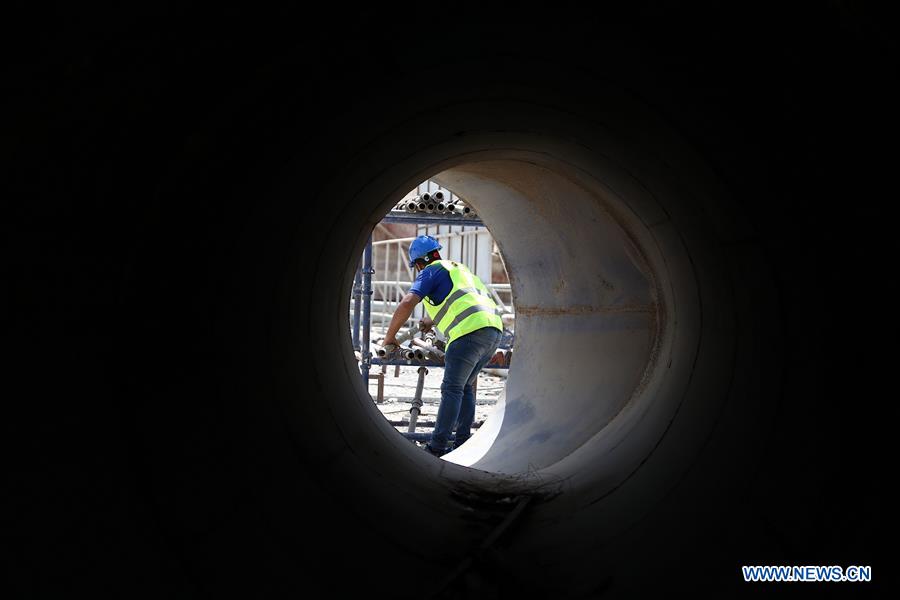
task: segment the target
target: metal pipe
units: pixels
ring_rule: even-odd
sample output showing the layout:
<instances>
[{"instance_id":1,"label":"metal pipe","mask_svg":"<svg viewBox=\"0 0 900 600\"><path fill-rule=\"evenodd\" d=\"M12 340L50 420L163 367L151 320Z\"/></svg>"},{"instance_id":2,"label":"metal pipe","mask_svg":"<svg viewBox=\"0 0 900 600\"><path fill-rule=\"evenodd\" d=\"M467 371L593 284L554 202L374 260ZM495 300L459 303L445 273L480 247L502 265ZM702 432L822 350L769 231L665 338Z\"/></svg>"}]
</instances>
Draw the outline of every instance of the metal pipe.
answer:
<instances>
[{"instance_id":1,"label":"metal pipe","mask_svg":"<svg viewBox=\"0 0 900 600\"><path fill-rule=\"evenodd\" d=\"M437 239L469 236L475 235L476 236L484 233L484 229L476 229L478 230L461 231L457 231L431 234ZM405 238L396 238L374 241L372 246L377 246L385 244L394 244L414 241L415 237L407 237ZM502 285L509 287L509 284L497 284ZM479 226L467 224L467 226ZM457 207L458 211L461 207Z\"/></svg>"},{"instance_id":2,"label":"metal pipe","mask_svg":"<svg viewBox=\"0 0 900 600\"><path fill-rule=\"evenodd\" d=\"M417 346L422 349L426 352L432 355L436 358L443 359L445 355L444 352L438 349L431 343L426 340L415 338L411 340L411 343Z\"/></svg>"},{"instance_id":3,"label":"metal pipe","mask_svg":"<svg viewBox=\"0 0 900 600\"><path fill-rule=\"evenodd\" d=\"M402 436L409 440L413 441L422 442L430 442L432 433L405 432L399 432ZM451 441L455 442L455 434L450 434L448 441Z\"/></svg>"},{"instance_id":4,"label":"metal pipe","mask_svg":"<svg viewBox=\"0 0 900 600\"><path fill-rule=\"evenodd\" d=\"M463 204L459 198L453 200L451 204L460 212L465 215L471 213L471 208Z\"/></svg>"},{"instance_id":5,"label":"metal pipe","mask_svg":"<svg viewBox=\"0 0 900 600\"><path fill-rule=\"evenodd\" d=\"M418 369L418 377L416 389L411 408L410 409L410 420L408 428L408 432L415 433L416 422L422 406L422 396L425 376L428 372L427 368L421 365Z\"/></svg>"},{"instance_id":6,"label":"metal pipe","mask_svg":"<svg viewBox=\"0 0 900 600\"><path fill-rule=\"evenodd\" d=\"M425 357L425 352L420 348L414 348L412 350L414 354L416 360L425 360L426 356ZM413 344L415 341L414 339Z\"/></svg>"},{"instance_id":7,"label":"metal pipe","mask_svg":"<svg viewBox=\"0 0 900 600\"><path fill-rule=\"evenodd\" d=\"M406 203L404 209L405 207L406 212L413 213L417 211L417 201L415 200L411 200Z\"/></svg>"},{"instance_id":8,"label":"metal pipe","mask_svg":"<svg viewBox=\"0 0 900 600\"><path fill-rule=\"evenodd\" d=\"M363 353L363 358L361 362L363 382L367 390L368 388L369 371L371 363L370 338L370 319L372 290L371 282L374 271L372 267L372 235L370 234L364 253L362 275L363 281L362 332L362 342L361 349Z\"/></svg>"},{"instance_id":9,"label":"metal pipe","mask_svg":"<svg viewBox=\"0 0 900 600\"><path fill-rule=\"evenodd\" d=\"M398 345L403 343L412 338L416 334L418 330L417 326L411 326L406 330L397 334L395 338L397 341ZM378 349L382 347L383 338L377 342L373 342L373 346L376 346Z\"/></svg>"},{"instance_id":10,"label":"metal pipe","mask_svg":"<svg viewBox=\"0 0 900 600\"><path fill-rule=\"evenodd\" d=\"M362 296L361 291L361 272L358 266L354 279L353 291L354 303L353 323L352 342L355 350L360 350L360 344L361 304Z\"/></svg>"},{"instance_id":11,"label":"metal pipe","mask_svg":"<svg viewBox=\"0 0 900 600\"><path fill-rule=\"evenodd\" d=\"M392 420L388 419L388 423L396 427L404 427L408 426L409 422L404 420ZM424 422L417 422L417 428L432 428L436 425L436 421L426 421ZM474 421L471 426L472 429L478 429L483 423L483 421Z\"/></svg>"},{"instance_id":12,"label":"metal pipe","mask_svg":"<svg viewBox=\"0 0 900 600\"><path fill-rule=\"evenodd\" d=\"M395 338L400 345L401 344L414 337L418 331L417 326L412 326L405 331L398 333Z\"/></svg>"},{"instance_id":13,"label":"metal pipe","mask_svg":"<svg viewBox=\"0 0 900 600\"><path fill-rule=\"evenodd\" d=\"M415 351L411 349L399 347L393 352L401 358L408 360L413 360L417 358ZM379 358L386 359L391 358L384 347L374 343L371 344L375 349L375 353Z\"/></svg>"},{"instance_id":14,"label":"metal pipe","mask_svg":"<svg viewBox=\"0 0 900 600\"><path fill-rule=\"evenodd\" d=\"M384 402L384 382L385 374L383 370L381 372L376 374L378 381L377 390L376 403L380 404Z\"/></svg>"}]
</instances>

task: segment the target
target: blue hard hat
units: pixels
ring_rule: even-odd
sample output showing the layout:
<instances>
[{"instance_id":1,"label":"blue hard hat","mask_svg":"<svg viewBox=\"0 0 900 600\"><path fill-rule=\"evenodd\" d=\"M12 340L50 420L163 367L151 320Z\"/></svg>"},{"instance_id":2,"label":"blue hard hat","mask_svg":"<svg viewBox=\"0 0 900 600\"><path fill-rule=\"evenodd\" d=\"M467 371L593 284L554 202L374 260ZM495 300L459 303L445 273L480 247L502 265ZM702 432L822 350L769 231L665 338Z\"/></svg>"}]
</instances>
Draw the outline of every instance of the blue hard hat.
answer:
<instances>
[{"instance_id":1,"label":"blue hard hat","mask_svg":"<svg viewBox=\"0 0 900 600\"><path fill-rule=\"evenodd\" d=\"M415 260L424 256L433 251L442 249L442 247L438 240L428 235L422 235L413 240L409 249L409 256L410 260L409 265L410 268L414 267Z\"/></svg>"}]
</instances>

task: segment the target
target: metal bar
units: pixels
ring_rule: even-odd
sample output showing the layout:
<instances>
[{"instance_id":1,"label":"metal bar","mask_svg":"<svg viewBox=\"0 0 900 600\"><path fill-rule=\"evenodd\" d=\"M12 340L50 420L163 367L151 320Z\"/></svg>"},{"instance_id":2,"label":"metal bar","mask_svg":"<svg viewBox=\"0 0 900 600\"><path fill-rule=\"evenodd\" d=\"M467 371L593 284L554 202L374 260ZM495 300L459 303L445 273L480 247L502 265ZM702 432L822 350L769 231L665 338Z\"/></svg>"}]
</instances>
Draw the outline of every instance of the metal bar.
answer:
<instances>
[{"instance_id":1,"label":"metal bar","mask_svg":"<svg viewBox=\"0 0 900 600\"><path fill-rule=\"evenodd\" d=\"M424 442L430 442L432 433L405 432L399 432L402 436L409 440L413 441ZM455 434L450 434L448 441L452 441L455 442Z\"/></svg>"},{"instance_id":2,"label":"metal bar","mask_svg":"<svg viewBox=\"0 0 900 600\"><path fill-rule=\"evenodd\" d=\"M421 365L418 370L418 376L417 385L411 408L410 409L410 419L408 429L409 432L415 432L416 422L422 406L422 396L425 376L428 372L427 368Z\"/></svg>"},{"instance_id":3,"label":"metal bar","mask_svg":"<svg viewBox=\"0 0 900 600\"><path fill-rule=\"evenodd\" d=\"M380 365L384 364L398 366L418 366L422 364L426 365L430 368L445 368L444 363L436 362L430 359L426 359L425 361L420 361L413 359L393 358L389 359L385 358L373 357L371 360L371 365ZM508 366L492 365L490 369L505 369L509 368Z\"/></svg>"},{"instance_id":4,"label":"metal bar","mask_svg":"<svg viewBox=\"0 0 900 600\"><path fill-rule=\"evenodd\" d=\"M404 427L408 426L409 422L404 420L390 420L389 418L388 422L393 426L398 427ZM437 422L431 421L426 421L424 422L417 422L416 428L433 428ZM472 423L471 428L474 429L478 429L483 423L483 421L477 421Z\"/></svg>"},{"instance_id":5,"label":"metal bar","mask_svg":"<svg viewBox=\"0 0 900 600\"><path fill-rule=\"evenodd\" d=\"M440 350L427 340L417 339L419 338L415 338L411 340L412 344L417 346L423 349L427 353L429 353L435 357L441 359L445 358L444 352Z\"/></svg>"},{"instance_id":6,"label":"metal bar","mask_svg":"<svg viewBox=\"0 0 900 600\"><path fill-rule=\"evenodd\" d=\"M398 344L401 344L414 337L418 331L418 328L415 324L404 331L399 332L395 337Z\"/></svg>"},{"instance_id":7,"label":"metal bar","mask_svg":"<svg viewBox=\"0 0 900 600\"><path fill-rule=\"evenodd\" d=\"M384 400L384 379L385 375L384 371L375 374L378 380L377 392L376 403L381 404Z\"/></svg>"},{"instance_id":8,"label":"metal bar","mask_svg":"<svg viewBox=\"0 0 900 600\"><path fill-rule=\"evenodd\" d=\"M486 284L486 286L491 293L495 302L501 308L504 313L508 313L509 311L505 304L501 299L496 289L493 288L491 284Z\"/></svg>"},{"instance_id":9,"label":"metal bar","mask_svg":"<svg viewBox=\"0 0 900 600\"><path fill-rule=\"evenodd\" d=\"M456 214L443 214L432 212L429 213L424 211L412 213L397 211L392 211L382 219L381 223L420 223L454 225L463 225L484 226L484 223L477 217L465 216L472 213Z\"/></svg>"},{"instance_id":10,"label":"metal bar","mask_svg":"<svg viewBox=\"0 0 900 600\"><path fill-rule=\"evenodd\" d=\"M479 237L477 234L475 237L475 251L472 256L471 269L472 273L478 275L478 257ZM490 281L490 276L486 278Z\"/></svg>"},{"instance_id":11,"label":"metal bar","mask_svg":"<svg viewBox=\"0 0 900 600\"><path fill-rule=\"evenodd\" d=\"M353 323L352 342L355 350L360 350L360 327L361 295L361 267L358 265L354 279L353 291L354 301Z\"/></svg>"},{"instance_id":12,"label":"metal bar","mask_svg":"<svg viewBox=\"0 0 900 600\"><path fill-rule=\"evenodd\" d=\"M374 273L372 266L372 236L370 235L364 253L362 274L363 280L363 294L362 337L363 335L361 350L363 358L362 363L362 376L364 385L368 388L369 373L372 357L370 347L370 329L371 325L370 318L372 294L371 280Z\"/></svg>"},{"instance_id":13,"label":"metal bar","mask_svg":"<svg viewBox=\"0 0 900 600\"><path fill-rule=\"evenodd\" d=\"M399 347L392 353L390 359L385 348L377 344L373 343L372 346L375 350L375 354L379 360L377 363L374 358L370 364L376 365L389 364L394 364L390 361L397 360L405 360L409 361L416 360L416 355L415 351L409 348ZM421 363L421 360L416 361Z\"/></svg>"},{"instance_id":14,"label":"metal bar","mask_svg":"<svg viewBox=\"0 0 900 600\"><path fill-rule=\"evenodd\" d=\"M383 248L384 252L384 268L383 272L385 277L387 277L389 272L389 258L391 245L387 245ZM387 285L383 284L381 290L381 296L383 301L387 301ZM380 322L380 329L385 331L386 327L385 318L383 315ZM392 312L395 309L391 308ZM391 304L387 305L391 307Z\"/></svg>"}]
</instances>

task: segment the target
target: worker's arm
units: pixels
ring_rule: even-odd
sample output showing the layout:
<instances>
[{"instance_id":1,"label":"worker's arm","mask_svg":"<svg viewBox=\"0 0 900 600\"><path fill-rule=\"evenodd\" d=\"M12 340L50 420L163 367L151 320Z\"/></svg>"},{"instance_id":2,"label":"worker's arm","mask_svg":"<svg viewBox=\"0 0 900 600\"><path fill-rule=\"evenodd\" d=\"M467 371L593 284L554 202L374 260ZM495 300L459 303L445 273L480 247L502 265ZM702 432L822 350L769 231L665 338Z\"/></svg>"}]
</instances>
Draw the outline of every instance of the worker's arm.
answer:
<instances>
[{"instance_id":1,"label":"worker's arm","mask_svg":"<svg viewBox=\"0 0 900 600\"><path fill-rule=\"evenodd\" d=\"M417 294L409 292L404 296L394 313L383 341L384 346L392 344L399 345L396 340L396 334L409 318L415 307L422 300Z\"/></svg>"}]
</instances>

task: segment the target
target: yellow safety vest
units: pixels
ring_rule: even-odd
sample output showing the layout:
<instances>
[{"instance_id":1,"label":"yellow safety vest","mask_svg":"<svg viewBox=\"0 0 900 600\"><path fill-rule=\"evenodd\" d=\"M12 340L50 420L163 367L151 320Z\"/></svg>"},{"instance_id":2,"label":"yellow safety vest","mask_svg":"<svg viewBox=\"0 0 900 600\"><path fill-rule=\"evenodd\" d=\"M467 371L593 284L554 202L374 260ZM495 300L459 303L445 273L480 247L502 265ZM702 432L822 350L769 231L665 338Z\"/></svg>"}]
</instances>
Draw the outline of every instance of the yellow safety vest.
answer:
<instances>
[{"instance_id":1,"label":"yellow safety vest","mask_svg":"<svg viewBox=\"0 0 900 600\"><path fill-rule=\"evenodd\" d=\"M443 268L449 272L453 286L442 303L435 305L428 296L424 300L425 309L435 326L447 339L446 348L457 338L485 327L494 327L503 332L503 325L496 305L482 281L463 264L448 260L437 260L425 268Z\"/></svg>"}]
</instances>

